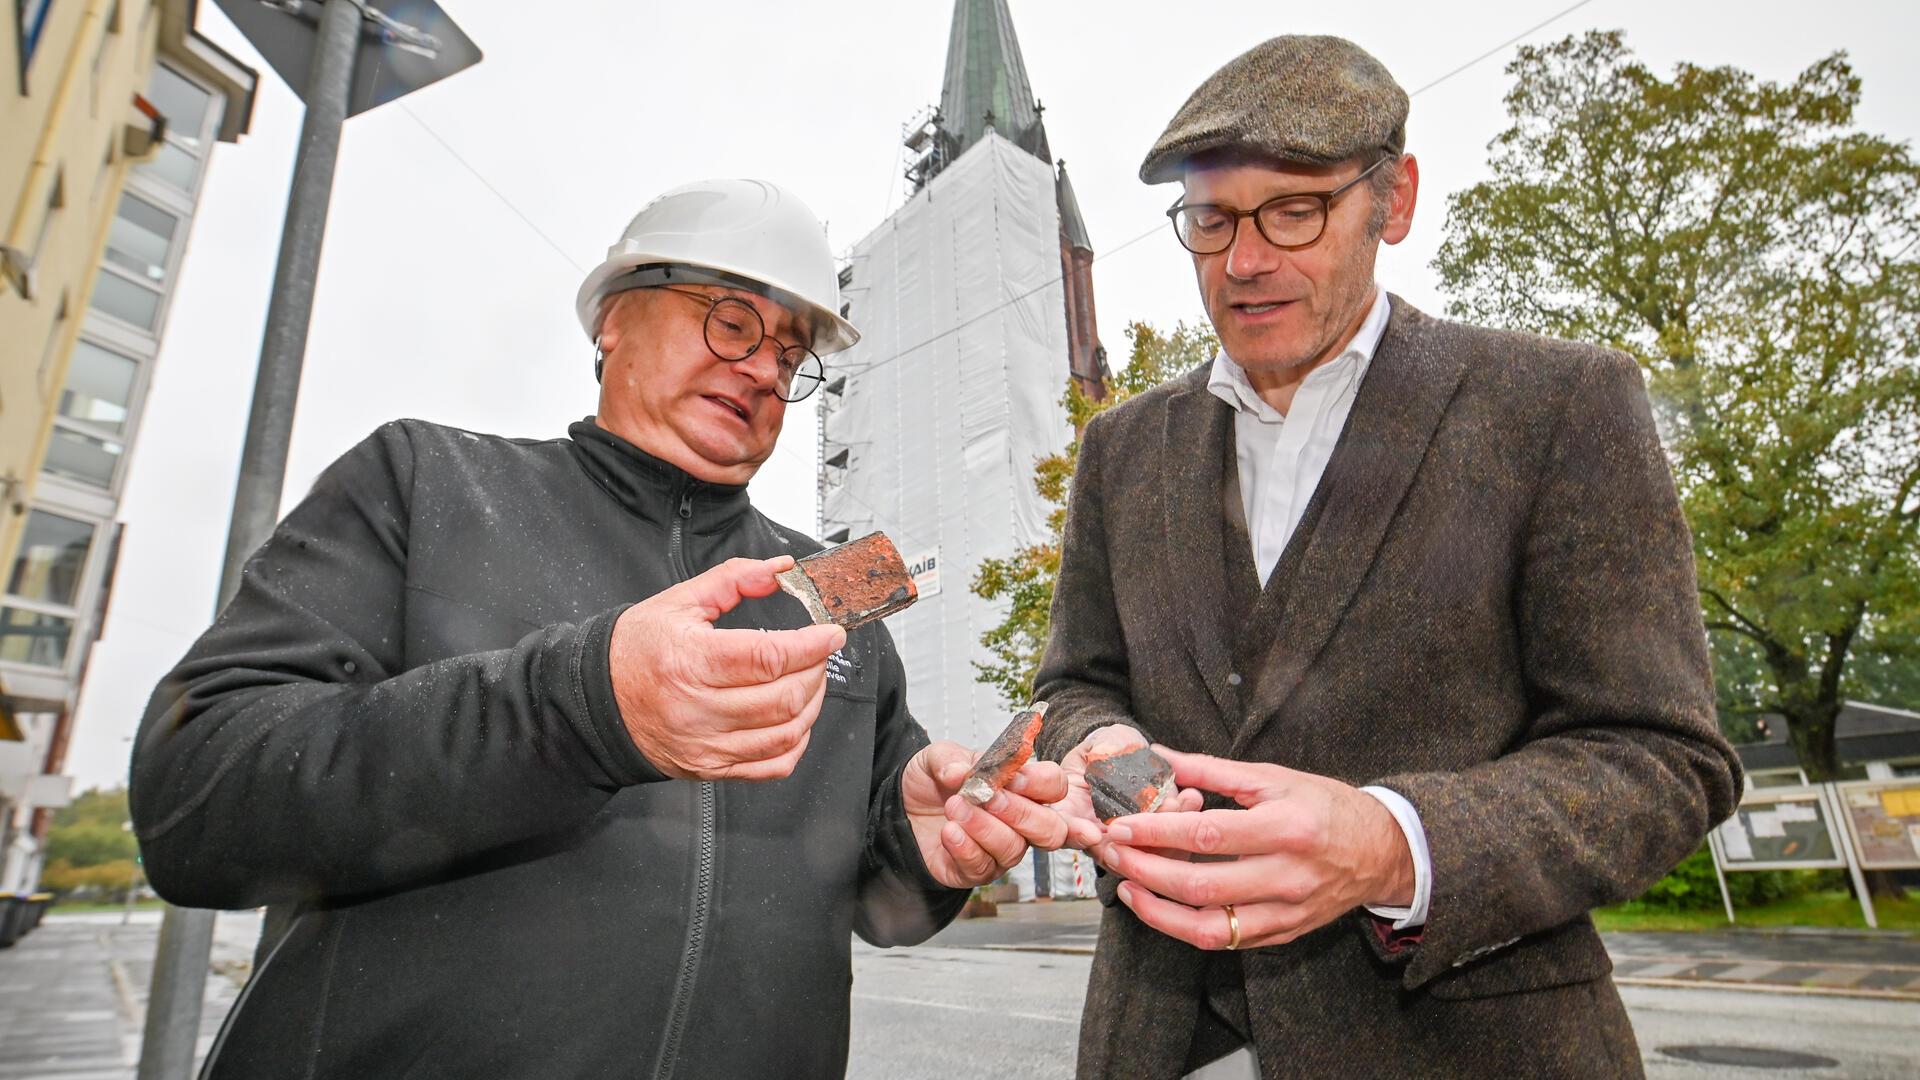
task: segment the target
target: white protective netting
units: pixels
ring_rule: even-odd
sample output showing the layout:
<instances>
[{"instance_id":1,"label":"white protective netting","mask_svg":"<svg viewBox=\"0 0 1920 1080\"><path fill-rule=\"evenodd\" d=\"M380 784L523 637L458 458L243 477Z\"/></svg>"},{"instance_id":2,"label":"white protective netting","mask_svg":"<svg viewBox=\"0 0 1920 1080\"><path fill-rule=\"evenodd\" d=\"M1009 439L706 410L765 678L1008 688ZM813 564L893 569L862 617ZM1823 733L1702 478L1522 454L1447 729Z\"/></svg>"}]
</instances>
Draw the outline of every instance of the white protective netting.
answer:
<instances>
[{"instance_id":1,"label":"white protective netting","mask_svg":"<svg viewBox=\"0 0 1920 1080\"><path fill-rule=\"evenodd\" d=\"M1048 507L1032 488L1035 460L1063 448L1072 434L1060 402L1069 375L1054 176L1049 166L991 132L855 247L843 300L864 337L858 346L832 358L828 386L846 374L844 390L823 403L824 534L845 526L853 538L884 529L908 557L938 548L940 591L887 621L905 662L910 708L932 736L984 748L1012 715L996 690L977 681L973 661L987 658L979 636L1003 617L1004 604L979 600L967 588L981 561L1046 539ZM846 466L829 465L845 450Z\"/></svg>"}]
</instances>

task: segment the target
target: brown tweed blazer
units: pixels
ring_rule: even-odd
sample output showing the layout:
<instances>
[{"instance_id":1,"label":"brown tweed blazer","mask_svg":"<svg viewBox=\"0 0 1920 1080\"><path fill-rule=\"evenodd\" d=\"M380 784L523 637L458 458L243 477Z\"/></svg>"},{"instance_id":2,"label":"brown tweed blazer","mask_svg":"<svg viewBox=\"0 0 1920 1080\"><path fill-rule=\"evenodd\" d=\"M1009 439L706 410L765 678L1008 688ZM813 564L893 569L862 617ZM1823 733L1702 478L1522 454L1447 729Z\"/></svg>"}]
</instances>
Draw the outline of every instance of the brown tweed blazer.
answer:
<instances>
[{"instance_id":1,"label":"brown tweed blazer","mask_svg":"<svg viewBox=\"0 0 1920 1080\"><path fill-rule=\"evenodd\" d=\"M1204 367L1096 418L1084 434L1038 695L1052 705L1041 750L1056 760L1096 727L1122 721L1177 749L1272 763L1399 791L1417 808L1432 846L1431 915L1418 945L1390 954L1362 911L1289 944L1241 954L1254 1040L1266 1076L1639 1076L1640 1057L1588 909L1635 896L1694 848L1733 809L1742 783L1736 757L1718 732L1689 537L1636 364L1618 352L1431 319L1394 297L1391 318L1315 499L1283 593L1260 598L1282 612L1253 672L1237 673L1227 585L1222 498L1232 411L1208 392ZM1104 917L1083 1019L1078 1068L1082 1077L1177 1077L1195 1027L1203 955L1111 905Z\"/></svg>"}]
</instances>

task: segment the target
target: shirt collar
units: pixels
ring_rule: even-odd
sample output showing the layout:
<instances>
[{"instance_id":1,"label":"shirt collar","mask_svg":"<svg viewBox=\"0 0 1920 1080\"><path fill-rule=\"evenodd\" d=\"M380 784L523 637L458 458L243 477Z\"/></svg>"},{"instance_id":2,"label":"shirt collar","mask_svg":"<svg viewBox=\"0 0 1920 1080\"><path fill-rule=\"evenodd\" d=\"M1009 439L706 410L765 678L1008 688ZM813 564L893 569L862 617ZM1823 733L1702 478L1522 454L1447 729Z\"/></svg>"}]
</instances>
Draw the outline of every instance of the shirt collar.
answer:
<instances>
[{"instance_id":1,"label":"shirt collar","mask_svg":"<svg viewBox=\"0 0 1920 1080\"><path fill-rule=\"evenodd\" d=\"M707 483L654 456L604 428L589 417L568 427L573 454L590 477L630 512L656 525L667 527L677 514L694 532L709 533L728 526L751 507L746 486Z\"/></svg>"},{"instance_id":2,"label":"shirt collar","mask_svg":"<svg viewBox=\"0 0 1920 1080\"><path fill-rule=\"evenodd\" d=\"M1208 391L1239 412L1275 420L1283 419L1281 415L1254 390L1243 368L1220 350L1214 354L1208 381ZM1317 381L1356 361L1363 371L1368 367L1384 333L1391 312L1386 290L1376 287L1374 300L1363 323L1342 352L1331 361L1308 374L1307 381Z\"/></svg>"}]
</instances>

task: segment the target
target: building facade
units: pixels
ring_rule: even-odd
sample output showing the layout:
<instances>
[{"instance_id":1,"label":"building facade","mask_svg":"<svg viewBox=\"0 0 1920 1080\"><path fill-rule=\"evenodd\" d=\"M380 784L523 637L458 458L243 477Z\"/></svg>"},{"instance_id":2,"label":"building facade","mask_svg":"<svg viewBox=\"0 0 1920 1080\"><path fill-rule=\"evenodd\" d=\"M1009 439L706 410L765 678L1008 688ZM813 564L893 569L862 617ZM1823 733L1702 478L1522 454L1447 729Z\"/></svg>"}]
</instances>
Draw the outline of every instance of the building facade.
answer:
<instances>
[{"instance_id":1,"label":"building facade","mask_svg":"<svg viewBox=\"0 0 1920 1080\"><path fill-rule=\"evenodd\" d=\"M1845 701L1835 721L1835 741L1842 779L1886 780L1920 776L1920 712L1858 701ZM1808 783L1783 717L1770 714L1763 718L1761 740L1735 746L1751 783L1757 787L1789 786Z\"/></svg>"},{"instance_id":2,"label":"building facade","mask_svg":"<svg viewBox=\"0 0 1920 1080\"><path fill-rule=\"evenodd\" d=\"M15 31L0 49L10 76L0 88L0 205L9 208L0 296L0 565L7 569L0 605L0 708L12 721L0 726L0 892L29 889L38 878L47 809L65 803L67 784L61 775L75 702L91 644L99 633L120 536L115 521L121 489L213 144L236 141L249 125L257 74L196 33L194 0L15 0Z\"/></svg>"},{"instance_id":3,"label":"building facade","mask_svg":"<svg viewBox=\"0 0 1920 1080\"><path fill-rule=\"evenodd\" d=\"M1105 393L1105 356L1094 327L1091 241L1063 167L1057 166L1004 0L957 0L939 106L906 131L904 169L911 193L904 205L854 246L841 276L845 313L863 332L861 344L835 358L821 406L820 532L830 542L886 530L922 578L922 600L889 621L908 673L910 705L931 734L979 746L999 732L1009 713L997 690L978 681L975 661L987 659L979 637L1002 619L1003 607L974 596L968 586L981 562L1047 540L1049 507L1033 488L1035 461L1063 449L1072 436L1061 401L1070 378L1094 395Z\"/></svg>"}]
</instances>

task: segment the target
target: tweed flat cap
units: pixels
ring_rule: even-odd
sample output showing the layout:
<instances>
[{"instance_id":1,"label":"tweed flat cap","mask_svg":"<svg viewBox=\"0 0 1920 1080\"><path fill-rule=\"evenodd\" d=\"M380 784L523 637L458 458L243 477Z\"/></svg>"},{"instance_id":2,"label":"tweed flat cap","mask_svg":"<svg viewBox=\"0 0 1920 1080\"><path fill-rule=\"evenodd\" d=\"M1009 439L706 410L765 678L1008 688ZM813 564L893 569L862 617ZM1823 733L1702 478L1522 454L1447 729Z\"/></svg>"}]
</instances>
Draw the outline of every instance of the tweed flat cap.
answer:
<instances>
[{"instance_id":1,"label":"tweed flat cap","mask_svg":"<svg viewBox=\"0 0 1920 1080\"><path fill-rule=\"evenodd\" d=\"M1141 181L1152 184L1178 180L1189 157L1231 147L1274 159L1331 165L1376 148L1398 153L1403 147L1409 97L1379 60L1348 40L1329 36L1286 35L1263 42L1221 67L1188 97L1139 167Z\"/></svg>"}]
</instances>

